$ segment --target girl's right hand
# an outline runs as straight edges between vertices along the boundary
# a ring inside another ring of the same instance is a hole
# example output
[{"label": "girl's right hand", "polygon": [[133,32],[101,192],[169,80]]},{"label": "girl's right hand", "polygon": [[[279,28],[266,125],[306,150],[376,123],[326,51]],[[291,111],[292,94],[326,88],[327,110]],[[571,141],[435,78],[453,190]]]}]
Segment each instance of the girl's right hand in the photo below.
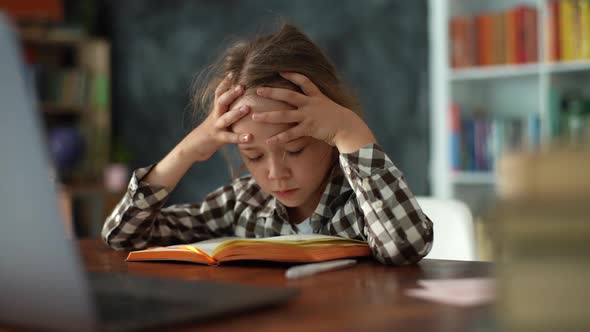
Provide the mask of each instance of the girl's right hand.
[{"label": "girl's right hand", "polygon": [[230,131],[229,127],[250,112],[250,107],[245,105],[237,109],[229,111],[230,105],[243,94],[244,89],[241,85],[231,86],[231,73],[216,87],[213,108],[208,116],[201,124],[185,137],[181,143],[186,154],[194,162],[203,161],[208,159],[220,148],[225,144],[230,143],[244,143],[249,142],[252,138],[251,133],[235,133]]}]

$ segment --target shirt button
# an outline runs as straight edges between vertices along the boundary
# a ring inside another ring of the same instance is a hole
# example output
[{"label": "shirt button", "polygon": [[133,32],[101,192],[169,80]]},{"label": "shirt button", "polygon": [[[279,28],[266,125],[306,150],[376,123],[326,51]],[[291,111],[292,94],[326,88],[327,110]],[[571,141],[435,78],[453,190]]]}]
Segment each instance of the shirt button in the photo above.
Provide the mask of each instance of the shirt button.
[{"label": "shirt button", "polygon": [[138,193],[137,196],[138,199],[144,199],[144,194],[142,193]]},{"label": "shirt button", "polygon": [[382,209],[383,203],[380,199],[379,201],[377,201],[375,202],[375,206],[380,209],[381,207]]},{"label": "shirt button", "polygon": [[350,175],[351,173],[350,169],[347,165],[346,167],[345,165],[344,170],[346,173],[346,174]]}]

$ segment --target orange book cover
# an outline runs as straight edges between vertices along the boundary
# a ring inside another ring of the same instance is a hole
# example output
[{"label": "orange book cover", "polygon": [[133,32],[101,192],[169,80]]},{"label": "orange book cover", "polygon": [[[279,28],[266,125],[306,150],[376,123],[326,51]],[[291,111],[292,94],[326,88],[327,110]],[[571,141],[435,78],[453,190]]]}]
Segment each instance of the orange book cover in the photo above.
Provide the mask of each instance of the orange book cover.
[{"label": "orange book cover", "polygon": [[484,13],[477,16],[477,41],[478,65],[482,66],[486,66],[494,64],[493,55],[493,13]]},{"label": "orange book cover", "polygon": [[525,29],[525,16],[528,9],[526,6],[519,6],[508,9],[506,12],[505,34],[506,38],[506,62],[510,64],[520,64],[526,62],[525,48],[528,38]]},{"label": "orange book cover", "polygon": [[450,52],[451,64],[452,68],[459,68],[464,66],[464,63],[462,63],[462,54],[464,40],[462,40],[461,31],[461,17],[453,17],[450,19],[449,26]]},{"label": "orange book cover", "polygon": [[517,49],[517,17],[515,9],[510,9],[506,11],[505,18],[505,43],[506,63],[511,64],[515,64],[517,56],[516,57]]},{"label": "orange book cover", "polygon": [[287,262],[299,263],[324,261],[345,258],[371,256],[371,250],[367,243],[362,241],[318,234],[299,234],[262,238],[243,238],[229,237],[212,239],[190,244],[185,244],[150,248],[142,250],[133,251],[128,254],[127,261],[179,261],[210,265],[218,265],[224,262],[249,260],[260,261]]},{"label": "orange book cover", "polygon": [[460,68],[472,66],[476,65],[475,56],[475,50],[474,21],[472,17],[453,17],[449,23],[449,37],[451,42],[450,47],[450,52],[451,66],[454,68]]}]

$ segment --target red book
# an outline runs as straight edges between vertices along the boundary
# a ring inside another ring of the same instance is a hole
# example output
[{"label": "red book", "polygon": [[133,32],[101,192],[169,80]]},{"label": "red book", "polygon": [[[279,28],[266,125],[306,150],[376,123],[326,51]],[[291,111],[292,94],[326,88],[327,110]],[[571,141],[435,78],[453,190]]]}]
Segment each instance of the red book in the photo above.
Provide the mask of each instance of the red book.
[{"label": "red book", "polygon": [[551,61],[559,61],[561,58],[560,40],[559,7],[559,0],[552,0],[547,3],[547,23],[548,31],[546,47],[547,49],[548,59]]},{"label": "red book", "polygon": [[537,9],[530,7],[526,7],[528,8],[524,8],[523,15],[523,32],[524,46],[523,50],[524,54],[524,62],[538,62],[538,27],[537,29],[538,20]]},{"label": "red book", "polygon": [[515,8],[516,14],[515,12],[516,18],[515,16],[516,30],[516,63],[521,64],[526,62],[525,47],[525,28],[524,30],[525,22],[525,13],[527,8],[524,6],[519,6]]}]

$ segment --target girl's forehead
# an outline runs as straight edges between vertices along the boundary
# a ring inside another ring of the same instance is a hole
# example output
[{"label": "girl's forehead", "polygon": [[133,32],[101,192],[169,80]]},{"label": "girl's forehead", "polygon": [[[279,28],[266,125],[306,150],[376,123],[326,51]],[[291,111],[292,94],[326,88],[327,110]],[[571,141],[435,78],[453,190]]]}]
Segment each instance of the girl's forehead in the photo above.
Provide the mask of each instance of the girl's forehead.
[{"label": "girl's forehead", "polygon": [[242,97],[233,104],[230,109],[233,110],[243,105],[247,105],[252,109],[249,113],[232,125],[231,130],[237,133],[249,133],[253,135],[253,141],[250,145],[264,145],[266,140],[267,139],[275,135],[292,127],[292,124],[274,124],[259,122],[252,120],[251,115],[258,112],[280,111],[293,109],[293,107],[283,102],[261,97],[256,95],[247,95]]},{"label": "girl's forehead", "polygon": [[245,91],[243,95],[235,100],[230,107],[230,110],[236,109],[243,105],[247,105],[251,107],[251,112],[262,112],[278,110],[283,110],[294,109],[294,107],[282,101],[267,98],[256,95],[255,91],[256,90],[252,88]]}]

